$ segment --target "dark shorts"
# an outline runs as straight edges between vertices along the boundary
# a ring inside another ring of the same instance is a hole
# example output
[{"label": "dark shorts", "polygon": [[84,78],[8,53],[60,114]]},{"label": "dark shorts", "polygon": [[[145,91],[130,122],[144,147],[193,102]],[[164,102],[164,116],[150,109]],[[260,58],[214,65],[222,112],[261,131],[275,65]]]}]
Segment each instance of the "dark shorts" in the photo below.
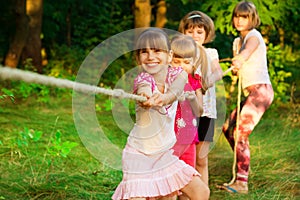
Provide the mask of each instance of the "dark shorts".
[{"label": "dark shorts", "polygon": [[206,117],[201,117],[199,118],[198,129],[198,137],[199,141],[206,141],[213,142],[214,133],[214,129],[215,119]]}]

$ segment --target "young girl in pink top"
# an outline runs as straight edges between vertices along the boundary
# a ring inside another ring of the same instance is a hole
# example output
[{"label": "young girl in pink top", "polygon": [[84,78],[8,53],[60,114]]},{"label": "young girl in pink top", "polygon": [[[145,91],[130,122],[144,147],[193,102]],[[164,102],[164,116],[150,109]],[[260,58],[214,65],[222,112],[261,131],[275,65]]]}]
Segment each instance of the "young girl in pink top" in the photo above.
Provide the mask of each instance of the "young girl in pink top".
[{"label": "young girl in pink top", "polygon": [[[175,122],[175,126],[174,127],[177,141],[173,148],[174,150],[174,154],[178,156],[182,160],[188,164],[195,168],[196,166],[196,145],[198,142],[197,117],[200,117],[203,111],[203,98],[201,89],[202,87],[201,83],[201,79],[199,75],[195,74],[196,69],[197,53],[197,45],[192,37],[185,35],[181,34],[172,38],[171,43],[171,48],[173,52],[172,67],[182,67],[188,74],[188,82],[185,84],[184,91],[185,92],[179,100],[177,107]],[[188,199],[185,195],[180,195],[178,198],[181,200]]]},{"label": "young girl in pink top", "polygon": [[116,200],[131,199],[129,200],[167,199],[176,198],[176,195],[184,193],[192,200],[209,199],[209,189],[201,180],[197,171],[174,155],[172,148],[176,141],[174,129],[174,124],[177,105],[177,98],[182,94],[187,78],[187,73],[181,68],[172,68],[169,64],[172,59],[172,53],[167,35],[163,30],[156,28],[149,28],[139,35],[136,42],[136,59],[142,71],[136,78],[134,84],[134,93],[147,97],[147,101],[136,104],[136,122],[128,137],[127,143],[123,151],[122,161],[123,179],[116,189],[112,199]]},{"label": "young girl in pink top", "polygon": [[[238,134],[235,134],[236,130],[236,109],[232,112],[227,122],[223,127],[223,131],[233,150],[236,143],[237,170],[235,183],[228,185],[221,187],[229,192],[240,193],[248,193],[248,180],[250,161],[250,155],[249,142],[248,138],[264,113],[272,103],[274,94],[268,73],[266,47],[262,36],[255,28],[259,26],[260,22],[260,19],[254,4],[246,1],[240,1],[235,7],[232,14],[232,23],[234,28],[240,33],[240,37],[234,40],[233,49],[234,49],[232,65],[236,68],[234,69],[239,75],[243,91],[246,99],[241,104],[240,117],[238,122],[239,126]],[[239,136],[234,139],[234,135]]]},{"label": "young girl in pink top", "polygon": [[180,159],[184,161],[195,168],[196,166],[196,143],[198,142],[197,117],[200,117],[203,111],[203,104],[201,88],[202,88],[200,76],[194,73],[196,69],[195,67],[197,59],[197,46],[194,40],[190,36],[183,35],[178,35],[172,38],[171,44],[171,48],[173,52],[173,58],[171,63],[173,67],[182,67],[188,74],[188,81],[183,89],[185,93],[179,101],[177,108],[175,121],[175,125],[174,127],[177,141],[173,148],[175,151],[175,155],[178,155]]}]

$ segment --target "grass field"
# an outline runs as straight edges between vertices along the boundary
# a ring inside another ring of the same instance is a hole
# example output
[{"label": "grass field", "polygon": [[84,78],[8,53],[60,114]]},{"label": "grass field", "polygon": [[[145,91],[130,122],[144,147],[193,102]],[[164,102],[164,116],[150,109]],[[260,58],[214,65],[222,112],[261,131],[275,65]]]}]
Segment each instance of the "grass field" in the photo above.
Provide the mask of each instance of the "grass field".
[{"label": "grass field", "polygon": [[[34,97],[25,101],[16,99],[14,103],[7,99],[0,101],[0,195],[0,199],[84,199],[98,199],[102,200],[109,199],[122,177],[121,171],[112,169],[104,165],[89,153],[82,143],[75,128],[72,112],[72,97],[50,99],[50,103],[44,104],[38,103]],[[230,181],[233,155],[223,136],[219,138],[216,145],[209,154],[209,163],[211,198],[213,200],[241,199],[258,200],[272,199],[281,200],[300,199],[300,106],[294,105],[277,106],[273,105],[267,112],[250,137],[251,155],[251,169],[248,195],[229,194],[216,188],[215,185]],[[105,134],[121,147],[125,143],[126,135],[115,126],[113,118],[109,111],[97,111],[98,120],[104,123]],[[69,146],[74,143],[78,146]]]}]

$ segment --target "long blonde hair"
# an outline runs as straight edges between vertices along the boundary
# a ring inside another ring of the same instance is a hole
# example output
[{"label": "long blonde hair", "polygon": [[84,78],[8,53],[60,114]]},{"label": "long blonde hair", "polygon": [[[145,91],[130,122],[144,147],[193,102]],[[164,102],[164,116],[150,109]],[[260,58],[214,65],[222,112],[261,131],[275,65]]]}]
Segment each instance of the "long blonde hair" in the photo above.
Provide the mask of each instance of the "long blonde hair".
[{"label": "long blonde hair", "polygon": [[196,67],[197,53],[197,45],[193,38],[187,35],[182,34],[178,34],[174,36],[171,41],[171,49],[173,52],[173,57],[178,58],[192,58],[194,63],[193,64],[193,74],[195,73],[196,69],[197,65]]},{"label": "long blonde hair", "polygon": [[211,63],[207,55],[204,47],[200,45],[197,45],[199,51],[198,55],[199,53],[198,59],[195,65],[198,68],[200,68],[201,74],[202,89],[202,93],[205,94],[205,93],[208,89],[209,81],[209,70],[211,67]]}]

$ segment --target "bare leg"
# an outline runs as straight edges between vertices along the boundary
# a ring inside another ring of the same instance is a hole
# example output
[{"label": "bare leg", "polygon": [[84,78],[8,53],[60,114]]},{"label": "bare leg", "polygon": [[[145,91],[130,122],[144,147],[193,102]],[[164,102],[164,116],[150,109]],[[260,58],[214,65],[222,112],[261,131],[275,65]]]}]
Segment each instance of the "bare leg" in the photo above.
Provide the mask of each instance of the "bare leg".
[{"label": "bare leg", "polygon": [[183,195],[178,196],[178,200],[190,200],[185,194],[181,194]]},{"label": "bare leg", "polygon": [[[221,186],[220,188],[229,191],[227,192],[248,193],[248,179],[250,163],[250,153],[249,142],[248,138],[251,133],[260,120],[265,111],[266,111],[272,102],[273,98],[273,90],[271,85],[261,84],[259,85],[254,85],[247,88],[249,94],[245,101],[241,103],[241,107],[238,134],[233,134],[237,131],[235,121],[236,123],[236,110],[231,114],[230,118],[229,123],[223,126],[223,131],[229,143],[230,143],[233,149],[235,142],[233,141],[237,140],[236,152],[237,160],[237,176],[236,180],[233,184]],[[238,137],[234,138],[235,135],[238,135]]]},{"label": "bare leg", "polygon": [[208,200],[210,195],[210,191],[207,185],[201,180],[199,176],[194,176],[190,182],[183,188],[180,190],[184,193],[192,200]]},{"label": "bare leg", "polygon": [[172,197],[162,197],[157,200],[176,200],[177,198],[177,196],[175,195]]},{"label": "bare leg", "polygon": [[204,142],[199,142],[196,147],[197,148],[196,164],[196,170],[201,174],[201,178],[204,183],[208,186],[209,182],[208,162],[208,155],[210,142],[202,141]]}]

